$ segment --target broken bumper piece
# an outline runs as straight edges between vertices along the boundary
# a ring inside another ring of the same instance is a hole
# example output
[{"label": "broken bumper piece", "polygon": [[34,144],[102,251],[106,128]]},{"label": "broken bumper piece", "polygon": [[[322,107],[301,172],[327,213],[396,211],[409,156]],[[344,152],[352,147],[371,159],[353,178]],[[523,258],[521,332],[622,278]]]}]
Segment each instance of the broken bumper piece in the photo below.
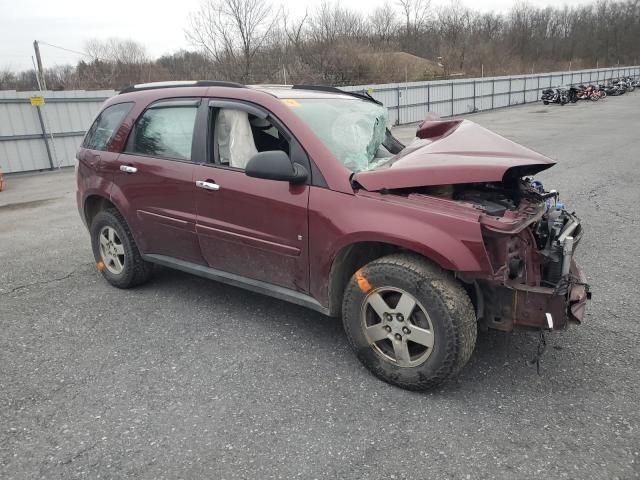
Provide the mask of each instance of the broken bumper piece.
[{"label": "broken bumper piece", "polygon": [[534,329],[559,330],[567,328],[569,323],[580,323],[584,317],[586,308],[586,303],[590,296],[589,287],[582,269],[572,261],[569,278],[571,279],[562,289],[562,284],[555,288],[521,285],[510,288],[502,286],[498,287],[487,286],[483,289],[486,297],[487,306],[483,320],[487,327],[506,331],[510,331],[517,327],[521,327]]}]

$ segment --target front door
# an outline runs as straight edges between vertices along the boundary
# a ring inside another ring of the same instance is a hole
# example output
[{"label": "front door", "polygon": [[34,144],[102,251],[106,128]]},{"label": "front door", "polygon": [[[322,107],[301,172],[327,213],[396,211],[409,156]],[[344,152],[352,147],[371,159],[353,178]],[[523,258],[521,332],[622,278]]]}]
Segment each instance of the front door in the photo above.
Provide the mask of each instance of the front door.
[{"label": "front door", "polygon": [[[307,184],[295,185],[286,182],[253,178],[245,175],[244,167],[251,156],[258,151],[282,149],[291,155],[293,139],[285,132],[275,126],[267,116],[256,111],[254,106],[245,111],[243,104],[238,104],[238,108],[228,108],[228,101],[225,108],[210,107],[208,134],[211,155],[208,163],[195,166],[197,224],[196,228],[203,256],[210,267],[303,292],[308,292],[308,220],[307,215],[309,188]],[[304,155],[297,145],[292,150]]]}]

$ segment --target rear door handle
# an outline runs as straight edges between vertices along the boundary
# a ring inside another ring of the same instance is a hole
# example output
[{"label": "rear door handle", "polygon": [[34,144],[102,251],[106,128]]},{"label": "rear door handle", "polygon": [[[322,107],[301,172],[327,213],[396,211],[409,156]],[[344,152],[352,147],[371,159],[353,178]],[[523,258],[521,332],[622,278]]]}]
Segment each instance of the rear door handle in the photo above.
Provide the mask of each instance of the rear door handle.
[{"label": "rear door handle", "polygon": [[210,181],[205,181],[199,180],[195,182],[196,186],[197,187],[212,191],[216,191],[220,189],[219,185]]},{"label": "rear door handle", "polygon": [[129,165],[121,165],[120,168],[120,170],[126,173],[135,173],[137,172],[137,168]]}]

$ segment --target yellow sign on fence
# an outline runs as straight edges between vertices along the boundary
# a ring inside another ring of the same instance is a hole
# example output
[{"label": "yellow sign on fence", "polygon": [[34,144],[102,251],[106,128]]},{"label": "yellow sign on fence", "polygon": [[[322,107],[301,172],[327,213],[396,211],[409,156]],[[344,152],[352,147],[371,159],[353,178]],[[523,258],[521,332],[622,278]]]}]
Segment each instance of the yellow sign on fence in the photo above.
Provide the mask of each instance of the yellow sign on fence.
[{"label": "yellow sign on fence", "polygon": [[44,97],[40,96],[34,96],[30,97],[31,106],[42,106],[45,104],[45,100]]}]

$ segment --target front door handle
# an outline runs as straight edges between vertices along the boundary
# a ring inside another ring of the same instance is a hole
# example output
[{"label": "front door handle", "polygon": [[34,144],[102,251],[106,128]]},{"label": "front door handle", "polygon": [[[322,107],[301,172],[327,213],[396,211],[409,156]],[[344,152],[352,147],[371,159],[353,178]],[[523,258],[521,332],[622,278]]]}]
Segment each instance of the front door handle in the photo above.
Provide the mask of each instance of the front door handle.
[{"label": "front door handle", "polygon": [[220,189],[219,185],[210,181],[205,181],[199,180],[195,182],[195,183],[197,187],[212,191],[216,191]]},{"label": "front door handle", "polygon": [[129,165],[121,165],[120,168],[120,170],[126,173],[135,173],[137,172],[137,168]]}]

